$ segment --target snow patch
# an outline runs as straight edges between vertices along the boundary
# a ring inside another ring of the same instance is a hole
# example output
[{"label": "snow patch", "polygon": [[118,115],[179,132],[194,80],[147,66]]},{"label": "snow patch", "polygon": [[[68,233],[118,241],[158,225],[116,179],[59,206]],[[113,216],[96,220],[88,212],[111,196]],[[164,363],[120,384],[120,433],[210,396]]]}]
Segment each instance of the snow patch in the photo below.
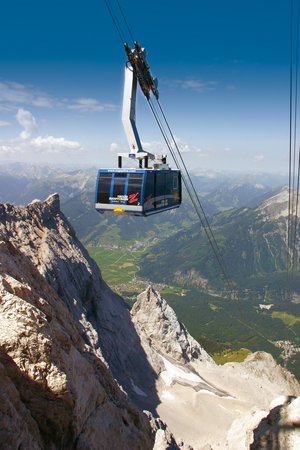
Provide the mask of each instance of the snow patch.
[{"label": "snow patch", "polygon": [[168,391],[167,390],[163,390],[161,394],[161,398],[165,400],[175,400],[175,396]]},{"label": "snow patch", "polygon": [[269,310],[275,305],[273,304],[259,304],[259,308],[262,310]]},{"label": "snow patch", "polygon": [[197,375],[191,372],[188,372],[173,364],[163,357],[162,357],[165,367],[165,371],[161,372],[161,377],[167,386],[171,386],[173,381],[176,379],[182,381],[189,383],[196,383],[204,381]]}]

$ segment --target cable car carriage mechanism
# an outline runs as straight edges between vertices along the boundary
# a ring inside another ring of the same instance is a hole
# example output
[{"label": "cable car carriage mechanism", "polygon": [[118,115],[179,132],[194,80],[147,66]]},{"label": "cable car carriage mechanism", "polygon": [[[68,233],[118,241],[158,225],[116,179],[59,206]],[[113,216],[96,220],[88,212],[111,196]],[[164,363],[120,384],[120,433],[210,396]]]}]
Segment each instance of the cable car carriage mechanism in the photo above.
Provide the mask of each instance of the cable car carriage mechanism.
[{"label": "cable car carriage mechanism", "polygon": [[[130,149],[130,153],[118,153],[118,168],[103,168],[98,171],[95,197],[95,209],[101,213],[122,213],[127,215],[146,216],[179,207],[181,203],[181,175],[180,170],[172,170],[166,162],[166,155],[155,155],[143,150],[136,126],[135,119],[135,112],[137,83],[149,102],[151,92],[158,99],[157,83],[152,76],[145,58],[146,54],[145,49],[141,48],[136,41],[133,49],[126,43],[125,48],[128,59],[125,68],[125,76],[122,115],[122,120],[125,132]],[[122,168],[122,161],[124,157],[139,161],[137,168]]]}]

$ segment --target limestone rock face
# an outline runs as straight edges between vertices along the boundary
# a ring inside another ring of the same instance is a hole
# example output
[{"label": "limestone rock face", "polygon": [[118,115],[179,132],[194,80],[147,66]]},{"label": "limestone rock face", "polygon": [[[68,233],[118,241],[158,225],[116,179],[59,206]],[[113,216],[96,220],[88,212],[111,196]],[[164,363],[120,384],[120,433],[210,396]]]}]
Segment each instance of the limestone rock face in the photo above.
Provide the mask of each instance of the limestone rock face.
[{"label": "limestone rock face", "polygon": [[55,193],[44,202],[36,200],[26,207],[17,207],[9,205],[0,205],[0,232],[2,236],[20,250],[32,263],[62,300],[74,318],[78,322],[82,339],[92,347],[94,352],[108,364],[113,375],[134,401],[143,409],[154,411],[159,400],[156,393],[155,381],[158,376],[150,365],[143,349],[140,344],[140,339],[131,321],[130,313],[126,304],[120,297],[112,292],[102,279],[97,265],[89,256],[86,250],[78,240],[73,229],[64,216],[60,211],[59,196]]},{"label": "limestone rock face", "polygon": [[253,409],[234,421],[229,431],[226,446],[227,450],[267,450],[271,448],[278,450],[296,450],[300,448],[300,398],[288,397],[281,396],[271,403],[270,409],[266,410]]},{"label": "limestone rock face", "polygon": [[[98,267],[77,239],[73,229],[60,211],[58,195],[53,195],[44,202],[36,200],[26,207],[0,205],[0,450],[31,449],[148,450],[154,446],[155,450],[227,448],[233,450],[234,437],[240,435],[240,442],[257,442],[261,445],[261,436],[266,436],[260,423],[269,413],[270,401],[279,396],[300,396],[300,387],[293,377],[276,364],[271,356],[263,353],[252,355],[243,364],[233,363],[218,367],[201,346],[194,340],[169,306],[152,287],[140,295],[131,313],[122,299],[111,291],[102,279]],[[287,424],[297,423],[297,403],[289,413]],[[142,413],[140,409],[147,409],[158,414],[164,421]],[[248,424],[238,422],[246,417]]]},{"label": "limestone rock face", "polygon": [[213,364],[213,360],[194,338],[189,334],[186,328],[178,319],[174,311],[160,295],[150,286],[146,291],[139,295],[132,309],[132,320],[135,325],[139,335],[143,340],[147,340],[152,349],[156,352],[170,357],[180,363],[185,364],[199,361]]},{"label": "limestone rock face", "polygon": [[111,327],[123,319],[128,339],[138,339],[129,325],[129,314],[121,299],[115,297],[101,279],[98,270],[76,238],[74,232],[60,212],[58,196],[52,196],[45,203],[36,201],[24,208],[0,204],[0,449],[120,449],[149,449],[153,447],[155,438],[147,417],[136,409],[114,379],[104,354],[110,351],[115,364],[121,349],[117,349],[116,327]]},{"label": "limestone rock face", "polygon": [[271,219],[275,220],[280,217],[287,218],[289,213],[288,210],[288,202],[289,192],[287,187],[284,187],[275,195],[269,198],[262,203],[257,209],[257,211]]},{"label": "limestone rock face", "polygon": [[[300,395],[300,386],[292,375],[277,364],[271,355],[260,351],[251,355],[242,363],[229,363],[222,366],[216,365],[205,351],[189,334],[185,327],[178,320],[172,308],[151,287],[139,296],[132,310],[132,319],[148,359],[157,374],[156,385],[160,402],[157,408],[158,414],[167,423],[178,443],[182,439],[184,443],[198,449],[226,448],[226,441],[228,450],[247,450],[253,438],[253,430],[267,414],[270,402],[279,395]],[[244,418],[243,426],[238,422]],[[240,446],[243,441],[246,447]]]},{"label": "limestone rock face", "polygon": [[295,450],[300,448],[300,397],[296,398],[297,399],[288,398],[281,402],[276,406],[274,406],[253,431],[254,438],[249,448],[252,450],[275,448],[281,450]]}]

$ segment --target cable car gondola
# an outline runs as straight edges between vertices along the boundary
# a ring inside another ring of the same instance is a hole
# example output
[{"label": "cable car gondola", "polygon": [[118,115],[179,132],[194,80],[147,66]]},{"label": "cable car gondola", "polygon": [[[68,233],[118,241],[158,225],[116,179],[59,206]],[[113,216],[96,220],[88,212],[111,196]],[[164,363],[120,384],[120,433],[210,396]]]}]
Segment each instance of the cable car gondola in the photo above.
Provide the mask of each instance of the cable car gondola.
[{"label": "cable car gondola", "polygon": [[[152,76],[145,58],[145,52],[136,41],[132,50],[126,43],[125,48],[128,57],[128,61],[125,68],[125,77],[123,103],[122,118],[126,136],[130,147],[130,153],[118,153],[118,168],[98,170],[95,198],[95,209],[101,213],[121,213],[138,216],[147,216],[179,207],[181,203],[181,175],[180,170],[172,170],[167,163],[165,155],[154,155],[143,150],[135,122],[135,110],[137,83],[138,82],[144,95],[149,100],[151,92],[158,99],[157,83]],[[126,157],[139,162],[139,168],[122,168],[122,157]],[[152,167],[148,166],[149,158],[152,162]]]},{"label": "cable car gondola", "polygon": [[181,182],[180,171],[176,170],[124,169],[100,169],[98,172],[96,192],[96,209],[100,212],[109,212],[122,213],[139,216],[146,216],[150,215],[174,208],[179,207],[181,200]]}]

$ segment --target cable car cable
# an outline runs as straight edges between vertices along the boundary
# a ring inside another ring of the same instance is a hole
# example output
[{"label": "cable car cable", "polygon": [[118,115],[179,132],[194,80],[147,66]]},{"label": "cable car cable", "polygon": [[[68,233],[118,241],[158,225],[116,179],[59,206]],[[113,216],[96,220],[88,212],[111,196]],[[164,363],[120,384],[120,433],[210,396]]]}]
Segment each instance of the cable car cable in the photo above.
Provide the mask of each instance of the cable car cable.
[{"label": "cable car cable", "polygon": [[[299,59],[298,55],[299,47],[299,0],[297,2],[297,11],[296,15],[297,19],[296,38],[296,47],[295,52],[296,56],[295,73],[295,78],[294,113],[294,128],[293,151],[293,155],[292,176],[292,194],[294,198],[295,184],[295,180],[296,158],[296,151],[297,129],[297,123],[298,101],[298,75]],[[292,202],[292,215],[294,211],[294,202]]]},{"label": "cable car cable", "polygon": [[[296,34],[294,30],[295,26],[293,16],[294,2],[291,0],[290,5],[290,74],[289,117],[289,147],[288,170],[288,206],[287,229],[286,245],[287,245],[286,269],[287,277],[286,281],[287,287],[287,298],[290,292],[290,286],[295,267],[297,231],[298,215],[299,191],[299,157],[298,160],[298,168],[296,172],[296,152],[297,130],[298,95],[298,74],[299,60],[298,56],[299,46],[299,0],[297,0],[296,23]],[[296,60],[294,64],[294,53],[296,53]],[[292,150],[292,134],[293,136],[293,153]],[[296,46],[294,43],[296,40]],[[295,193],[296,186],[296,195]]]},{"label": "cable car cable", "polygon": [[293,244],[292,267],[292,273],[293,273],[298,264],[298,260],[296,260],[297,254],[296,250],[297,234],[298,218],[299,198],[299,188],[300,178],[299,180],[300,174],[300,147],[299,145],[298,156],[297,179],[296,194],[296,203],[295,210],[296,208],[295,217],[294,229]]},{"label": "cable car cable", "polygon": [[286,259],[286,298],[288,298],[290,289],[290,280],[291,258],[291,197],[292,175],[292,146],[293,124],[293,104],[294,106],[293,97],[294,94],[293,89],[293,46],[294,37],[293,16],[293,0],[290,0],[290,62],[289,85],[289,137],[288,160],[288,213],[287,220],[286,243],[287,248]]},{"label": "cable car cable", "polygon": [[121,28],[121,27],[116,18],[113,12],[113,10],[111,6],[110,5],[108,0],[104,0],[105,3],[108,11],[113,22],[120,38],[123,45],[126,40]]},{"label": "cable car cable", "polygon": [[[157,98],[156,98],[162,115],[184,168],[187,177],[190,184],[189,186],[185,176],[182,176],[183,181],[205,233],[217,260],[222,273],[231,292],[234,292],[232,283],[227,273],[226,267],[212,230],[204,210],[189,173],[179,149],[175,139],[162,108]],[[167,135],[152,102],[151,103],[149,98],[147,99],[153,114],[176,165],[177,169],[183,172],[171,144],[168,139]],[[104,0],[110,15],[124,46],[125,39],[120,26],[114,15],[113,10],[109,4],[108,0]],[[131,38],[135,43],[133,36],[121,6],[118,0],[116,0],[123,19]],[[204,216],[201,216],[200,210]],[[147,80],[145,80],[146,84]]]},{"label": "cable car cable", "polygon": [[[135,42],[133,41],[135,41],[132,33],[128,23],[126,19],[126,17],[124,13],[120,3],[119,0],[116,0],[120,11],[125,24],[130,36],[133,43]],[[125,42],[124,40],[123,44]]]},{"label": "cable car cable", "polygon": [[288,177],[288,207],[287,230],[287,235],[286,239],[287,249],[286,263],[287,279],[287,290],[289,286],[290,259],[290,232],[291,204],[291,175],[292,153],[292,143],[293,107],[293,0],[290,0],[290,56],[290,68],[289,79],[290,77],[289,86],[289,138]]},{"label": "cable car cable", "polygon": [[[183,171],[168,139],[166,133],[153,104],[150,99],[149,104],[151,109],[165,140],[176,165],[176,166],[181,172],[183,181],[186,189],[194,207],[197,215],[203,228],[207,238],[219,265],[222,273],[229,288],[229,290],[233,295],[234,291],[233,286],[227,272],[226,266],[218,246],[214,235],[200,200],[181,154],[180,153],[179,149],[161,106],[160,107],[162,113],[169,130],[170,135],[172,136],[173,141],[183,165],[184,171]],[[185,170],[188,181],[186,179],[184,172]]]},{"label": "cable car cable", "polygon": [[174,144],[186,173],[194,195],[196,199],[204,218],[205,225],[204,229],[208,238],[209,233],[211,238],[209,240],[221,267],[230,290],[234,290],[228,275],[226,266],[219,248],[212,230],[208,219],[201,202],[198,194],[193,183],[190,175],[183,158],[181,154],[174,136],[168,122],[159,100],[157,100],[160,110],[163,116]]},{"label": "cable car cable", "polygon": [[298,102],[298,85],[299,51],[299,0],[297,2],[297,11],[296,15],[297,19],[296,40],[296,57],[295,80],[295,87],[294,128],[294,135],[293,158],[293,166],[292,177],[293,181],[292,186],[292,216],[293,220],[291,223],[292,228],[291,237],[291,249],[292,253],[291,262],[291,271],[292,277],[295,271],[296,249],[297,233],[298,215],[299,193],[299,175],[300,153],[300,146],[298,152],[298,164],[296,170],[296,153],[297,131],[297,124]]},{"label": "cable car cable", "polygon": [[291,260],[291,271],[293,275],[293,261],[295,253],[295,249],[296,231],[293,226],[294,225],[293,220],[295,214],[297,214],[297,207],[295,211],[296,195],[295,196],[296,175],[296,152],[297,130],[297,123],[298,101],[298,73],[299,59],[298,55],[299,47],[299,0],[297,2],[297,10],[296,15],[297,19],[296,28],[296,47],[295,52],[296,56],[295,71],[295,78],[294,113],[294,126],[293,153],[292,170],[291,177],[292,181],[291,185],[291,216],[290,225],[292,229],[291,231],[290,242],[291,251],[292,255]]}]

